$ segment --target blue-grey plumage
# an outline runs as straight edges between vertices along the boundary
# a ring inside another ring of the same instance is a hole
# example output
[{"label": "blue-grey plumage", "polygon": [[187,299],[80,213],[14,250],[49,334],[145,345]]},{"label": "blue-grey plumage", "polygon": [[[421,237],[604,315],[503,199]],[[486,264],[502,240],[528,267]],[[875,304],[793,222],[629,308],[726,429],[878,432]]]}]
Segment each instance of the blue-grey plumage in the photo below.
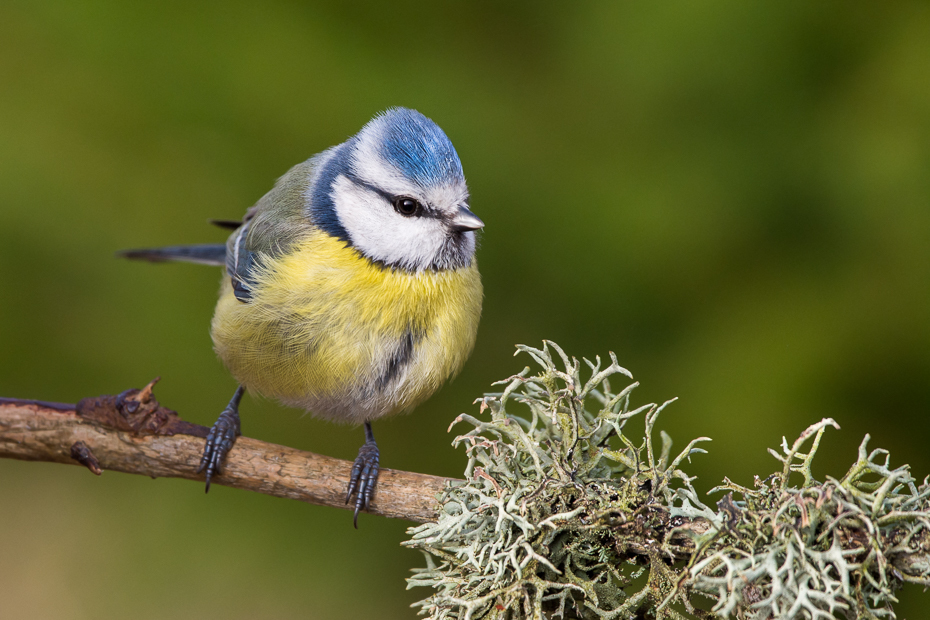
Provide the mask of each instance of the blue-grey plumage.
[{"label": "blue-grey plumage", "polygon": [[152,262],[165,262],[169,261],[186,262],[215,266],[224,266],[226,262],[226,244],[199,244],[201,245],[171,246],[158,248],[126,250],[118,252],[119,256],[130,259],[145,260]]},{"label": "blue-grey plumage", "polygon": [[[370,427],[371,420],[415,407],[461,369],[474,344],[483,294],[475,260],[475,231],[484,225],[469,209],[469,196],[460,160],[448,138],[437,125],[416,111],[397,107],[375,117],[356,136],[292,168],[245,216],[229,238],[221,256],[226,272],[211,331],[217,353],[242,386],[211,432],[201,466],[210,481],[239,432],[238,403],[245,388],[332,420],[365,424],[366,440],[353,469],[348,496],[356,495],[356,514],[370,502],[378,470],[378,452]],[[125,256],[153,260],[183,260],[217,265],[219,252],[203,246],[131,251]]]}]

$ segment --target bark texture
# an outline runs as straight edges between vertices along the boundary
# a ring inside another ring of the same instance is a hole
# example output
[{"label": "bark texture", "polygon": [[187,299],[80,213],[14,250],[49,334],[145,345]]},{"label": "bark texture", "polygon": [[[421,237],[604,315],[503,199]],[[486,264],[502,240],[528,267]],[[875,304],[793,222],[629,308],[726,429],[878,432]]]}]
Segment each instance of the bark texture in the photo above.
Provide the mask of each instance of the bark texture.
[{"label": "bark texture", "polygon": [[[128,390],[118,395],[87,398],[74,405],[30,400],[0,398],[0,457],[83,465],[96,475],[108,470],[156,477],[174,477],[202,481],[203,474],[196,474],[209,428],[181,420],[174,411],[162,407],[152,394],[153,382],[141,390]],[[353,463],[241,436],[228,455],[221,475],[213,479],[213,483],[326,506],[346,508],[345,493]],[[437,519],[437,497],[449,478],[387,469],[382,469],[368,513],[420,522]]]}]

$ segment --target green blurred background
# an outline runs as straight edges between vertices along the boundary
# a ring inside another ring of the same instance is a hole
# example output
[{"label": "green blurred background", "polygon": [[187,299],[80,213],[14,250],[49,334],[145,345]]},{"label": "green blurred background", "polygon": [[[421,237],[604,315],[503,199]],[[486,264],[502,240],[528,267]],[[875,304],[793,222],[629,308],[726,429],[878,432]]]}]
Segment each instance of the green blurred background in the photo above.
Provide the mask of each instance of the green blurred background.
[{"label": "green blurred background", "polygon": [[[529,359],[512,359],[513,344],[553,339],[576,357],[615,352],[641,383],[636,403],[680,397],[660,421],[679,443],[702,434],[715,440],[694,465],[705,491],[726,474],[744,484],[776,467],[764,450],[827,415],[837,418],[843,430],[828,433],[815,475],[843,474],[865,432],[920,478],[930,471],[930,25],[928,3],[747,3],[491,2],[302,4],[297,2],[136,3],[4,1],[0,7],[0,396],[65,401],[138,387],[160,374],[157,396],[192,422],[211,424],[236,387],[212,353],[208,327],[219,279],[218,270],[186,265],[155,266],[115,260],[119,248],[222,240],[207,218],[237,218],[291,166],[353,134],[375,113],[394,104],[414,107],[435,120],[455,143],[470,183],[473,209],[488,223],[478,253],[487,293],[477,347],[463,374],[412,415],[375,425],[385,467],[460,476],[465,460],[445,428],[495,381],[520,370]],[[77,467],[0,460],[0,618],[411,618],[409,604],[429,591],[405,591],[405,577],[423,558],[399,547],[407,523],[362,515],[356,532],[349,513],[217,487],[207,496],[192,482],[105,473],[100,479]],[[248,396],[243,405],[243,430],[249,436],[351,459],[362,441],[361,429],[338,427]],[[905,589],[899,617],[924,618],[930,595]]]}]

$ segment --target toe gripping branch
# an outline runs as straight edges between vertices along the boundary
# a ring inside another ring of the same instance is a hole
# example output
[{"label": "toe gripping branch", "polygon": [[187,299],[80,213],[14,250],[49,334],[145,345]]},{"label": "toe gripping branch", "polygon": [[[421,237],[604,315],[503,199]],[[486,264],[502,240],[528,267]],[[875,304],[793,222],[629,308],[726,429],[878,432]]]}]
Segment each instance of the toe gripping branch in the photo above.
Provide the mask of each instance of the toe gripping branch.
[{"label": "toe gripping branch", "polygon": [[357,523],[358,515],[361,510],[367,510],[372,498],[379,473],[379,450],[374,438],[370,423],[366,422],[364,426],[366,441],[360,449],[357,457],[354,462],[348,487],[345,504],[348,504],[355,494],[355,506],[353,524],[357,530]]},{"label": "toe gripping branch", "polygon": [[234,444],[236,439],[240,434],[240,419],[238,410],[245,388],[240,386],[236,391],[229,403],[211,428],[207,437],[203,455],[196,473],[206,472],[205,477],[206,481],[205,492],[209,492],[212,477],[221,473],[223,460]]}]

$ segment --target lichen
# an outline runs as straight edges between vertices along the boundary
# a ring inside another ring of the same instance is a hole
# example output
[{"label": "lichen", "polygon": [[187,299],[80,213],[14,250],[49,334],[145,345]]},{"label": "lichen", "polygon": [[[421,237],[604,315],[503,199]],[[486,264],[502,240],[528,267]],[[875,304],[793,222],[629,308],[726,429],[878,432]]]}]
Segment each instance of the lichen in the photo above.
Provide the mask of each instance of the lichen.
[{"label": "lichen", "polygon": [[[528,368],[501,383],[503,391],[480,398],[480,418],[462,413],[454,422],[473,426],[453,441],[468,453],[464,482],[452,483],[442,494],[439,520],[409,529],[412,538],[403,544],[424,551],[427,567],[414,570],[408,587],[429,586],[434,594],[415,605],[432,619],[601,618],[605,619],[714,617],[747,619],[832,618],[842,613],[851,618],[893,618],[894,591],[906,580],[927,584],[930,576],[930,485],[917,486],[905,467],[889,469],[887,452],[860,447],[858,461],[843,479],[818,483],[811,474],[811,463],[826,427],[837,425],[830,419],[811,426],[792,446],[783,440],[782,452],[771,451],[782,463],[782,470],[746,489],[727,480],[713,491],[726,493],[713,509],[701,500],[684,468],[706,438],[695,439],[673,457],[671,437],[661,431],[658,451],[652,441],[657,417],[669,403],[630,408],[630,396],[637,384],[611,353],[609,365],[571,358],[550,341],[540,349],[518,346],[542,368],[536,375]],[[634,440],[626,424],[636,417],[643,419],[644,433]],[[615,394],[610,383],[620,378],[628,384]]]}]

